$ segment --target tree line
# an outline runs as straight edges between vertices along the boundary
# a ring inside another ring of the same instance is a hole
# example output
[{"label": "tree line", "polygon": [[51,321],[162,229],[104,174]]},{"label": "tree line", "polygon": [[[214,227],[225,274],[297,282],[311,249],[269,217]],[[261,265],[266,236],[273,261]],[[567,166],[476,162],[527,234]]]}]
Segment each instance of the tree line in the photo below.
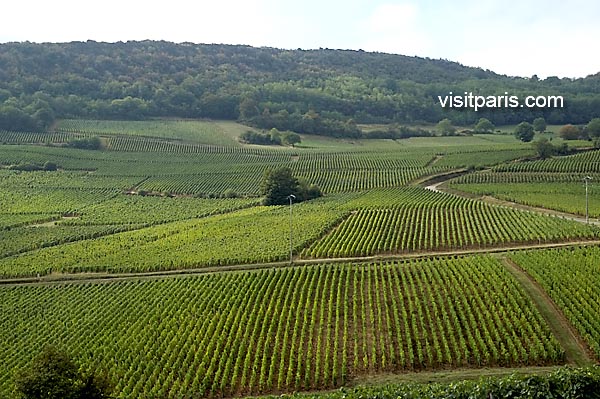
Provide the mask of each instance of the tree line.
[{"label": "tree line", "polygon": [[[436,123],[446,117],[458,125],[474,125],[482,116],[497,125],[513,124],[543,116],[550,124],[581,124],[600,116],[600,74],[578,79],[549,77],[545,79],[509,77],[478,68],[472,68],[448,61],[360,51],[320,49],[316,50],[286,50],[225,45],[179,44],[153,41],[109,43],[88,41],[52,44],[14,43],[0,44],[0,130],[46,130],[56,118],[142,119],[156,117],[202,118],[237,120],[259,128],[350,137],[361,136],[357,124],[374,123]],[[554,109],[511,108],[479,111],[442,109],[436,97],[450,92],[460,93],[464,91],[492,95],[501,95],[508,91],[512,95],[564,95],[566,107]]]}]

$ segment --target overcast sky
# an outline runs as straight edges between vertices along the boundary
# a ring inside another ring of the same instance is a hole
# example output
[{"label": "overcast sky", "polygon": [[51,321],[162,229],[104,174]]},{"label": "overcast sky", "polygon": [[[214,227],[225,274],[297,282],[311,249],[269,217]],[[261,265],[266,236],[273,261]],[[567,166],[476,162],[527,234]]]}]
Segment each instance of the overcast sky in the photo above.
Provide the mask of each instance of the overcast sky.
[{"label": "overcast sky", "polygon": [[600,72],[600,0],[412,0],[401,1],[389,0],[195,0],[191,1],[175,0],[164,1],[92,0],[8,0],[1,6],[0,41],[60,42],[93,40],[110,42],[149,39],[179,42],[239,44],[295,49],[302,48],[358,49],[433,58],[443,58],[513,76],[537,76],[581,77]]}]

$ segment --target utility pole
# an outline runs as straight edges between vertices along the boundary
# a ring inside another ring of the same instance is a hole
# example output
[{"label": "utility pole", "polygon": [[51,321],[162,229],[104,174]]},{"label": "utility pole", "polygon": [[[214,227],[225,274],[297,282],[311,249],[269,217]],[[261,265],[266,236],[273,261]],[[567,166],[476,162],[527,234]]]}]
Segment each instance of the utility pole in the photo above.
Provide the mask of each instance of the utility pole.
[{"label": "utility pole", "polygon": [[588,185],[589,181],[593,178],[589,176],[586,176],[584,179],[585,184],[586,204],[586,224],[589,224],[589,202]]},{"label": "utility pole", "polygon": [[293,261],[293,237],[292,216],[292,199],[296,199],[296,195],[291,194],[287,197],[289,200],[289,209],[290,213],[289,228],[290,229],[289,234],[289,249],[290,261],[290,265],[292,265]]}]

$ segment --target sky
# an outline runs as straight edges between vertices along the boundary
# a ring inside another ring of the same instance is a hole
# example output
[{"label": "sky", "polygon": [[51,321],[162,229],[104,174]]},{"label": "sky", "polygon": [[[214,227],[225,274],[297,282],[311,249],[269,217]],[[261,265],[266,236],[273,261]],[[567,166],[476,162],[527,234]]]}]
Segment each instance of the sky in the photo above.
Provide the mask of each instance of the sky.
[{"label": "sky", "polygon": [[177,0],[87,0],[7,0],[2,6],[0,29],[0,43],[19,41],[42,42],[62,42],[91,40],[110,42],[151,39],[178,42],[236,44],[294,49],[312,49],[319,48],[364,50],[449,60],[511,76],[529,77],[535,74],[541,78],[552,76],[577,78],[600,72],[600,52],[597,47],[600,36],[600,0],[389,0],[195,0],[191,1]]}]

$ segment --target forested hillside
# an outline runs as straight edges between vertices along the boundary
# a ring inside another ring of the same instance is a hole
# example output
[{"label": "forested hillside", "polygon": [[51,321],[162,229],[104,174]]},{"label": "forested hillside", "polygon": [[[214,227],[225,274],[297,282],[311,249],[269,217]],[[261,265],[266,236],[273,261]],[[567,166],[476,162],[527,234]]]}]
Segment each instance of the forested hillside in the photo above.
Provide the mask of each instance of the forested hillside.
[{"label": "forested hillside", "polygon": [[[90,41],[56,44],[9,43],[0,45],[0,130],[44,130],[57,118],[142,119],[153,117],[206,118],[237,120],[260,127],[343,136],[358,135],[357,123],[402,123],[435,122],[447,117],[457,124],[471,124],[485,116],[497,125],[516,123],[543,115],[550,124],[587,123],[591,118],[600,116],[600,74],[574,80],[551,77],[545,79],[508,77],[447,61],[359,51],[328,50],[286,50],[225,45],[179,44],[149,41],[108,44]],[[522,108],[488,111],[443,110],[436,98],[446,95],[451,91],[458,94],[468,90],[481,95],[565,95],[565,108],[543,110]]]}]

